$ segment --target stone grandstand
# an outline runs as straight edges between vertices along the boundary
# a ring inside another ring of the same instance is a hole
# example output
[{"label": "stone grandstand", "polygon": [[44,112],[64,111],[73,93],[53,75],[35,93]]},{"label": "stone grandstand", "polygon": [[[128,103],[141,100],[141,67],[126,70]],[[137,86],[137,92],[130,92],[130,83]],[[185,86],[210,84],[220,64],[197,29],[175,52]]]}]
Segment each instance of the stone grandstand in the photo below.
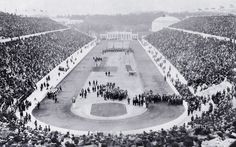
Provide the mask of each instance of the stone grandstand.
[{"label": "stone grandstand", "polygon": [[[0,17],[4,22],[0,31],[0,89],[0,146],[143,146],[194,146],[198,147],[216,145],[228,146],[236,140],[236,118],[235,57],[235,37],[236,19],[235,15],[229,15],[192,17],[144,37],[140,40],[103,40],[98,45],[98,39],[81,33],[74,29],[63,26],[47,18],[24,17],[1,12]],[[48,93],[54,89],[58,92],[54,95],[45,98]],[[129,76],[128,72],[135,72],[136,76]],[[95,62],[92,57],[102,59]],[[131,49],[132,53],[126,53]],[[9,21],[14,18],[15,22]]]}]

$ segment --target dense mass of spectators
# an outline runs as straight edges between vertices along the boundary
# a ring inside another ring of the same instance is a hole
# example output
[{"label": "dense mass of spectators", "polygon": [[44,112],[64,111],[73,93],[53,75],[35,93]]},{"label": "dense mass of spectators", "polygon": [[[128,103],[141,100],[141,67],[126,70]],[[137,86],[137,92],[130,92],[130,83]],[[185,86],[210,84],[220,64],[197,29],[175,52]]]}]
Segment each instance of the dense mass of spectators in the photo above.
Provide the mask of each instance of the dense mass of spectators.
[{"label": "dense mass of spectators", "polygon": [[[101,132],[95,133],[89,133],[84,135],[78,136],[68,133],[64,134],[57,131],[51,131],[50,126],[41,126],[34,122],[35,127],[26,127],[26,123],[31,120],[30,114],[21,115],[21,119],[16,118],[14,110],[8,109],[5,111],[4,107],[11,105],[18,99],[27,92],[36,88],[34,84],[62,61],[86,43],[91,40],[91,38],[71,30],[60,32],[28,38],[24,40],[18,40],[6,43],[0,45],[0,112],[0,146],[34,146],[39,147],[44,146],[48,147],[55,146],[64,146],[69,147],[89,145],[102,146],[140,146],[151,147],[158,146],[187,147],[192,146],[201,147],[202,141],[218,138],[224,139],[228,138],[232,138],[236,139],[236,109],[232,107],[232,100],[236,95],[236,88],[228,89],[224,91],[208,97],[198,97],[193,95],[189,90],[187,86],[179,82],[175,82],[175,86],[179,92],[181,96],[162,96],[151,94],[145,95],[148,100],[154,103],[162,101],[177,104],[184,99],[188,104],[190,116],[194,110],[201,110],[201,105],[211,102],[209,109],[200,116],[192,115],[190,122],[179,127],[175,126],[168,130],[161,129],[160,131],[156,131],[152,130],[138,134],[128,135],[120,133],[119,135],[113,134],[105,134]],[[187,34],[168,30],[165,30],[148,37],[149,41],[164,53],[164,55],[180,70],[193,86],[204,83],[210,85],[221,81],[226,77],[231,75],[226,72],[232,68],[232,61],[234,61],[234,53],[229,42],[219,41],[212,39],[204,39],[200,36]],[[94,92],[98,92],[100,88],[96,80],[89,84]],[[26,100],[18,106],[23,111],[32,104]],[[115,87],[112,83],[104,86]],[[46,84],[41,87],[47,87]]]},{"label": "dense mass of spectators", "polygon": [[[140,134],[128,135],[121,134],[117,135],[113,134],[105,134],[101,132],[95,133],[89,133],[84,135],[78,136],[68,133],[64,134],[57,131],[51,131],[49,126],[43,128],[40,126],[34,129],[25,127],[23,123],[12,119],[10,124],[3,123],[2,126],[7,128],[11,128],[11,130],[0,131],[4,134],[1,138],[0,145],[3,146],[39,146],[52,147],[63,146],[70,147],[91,145],[98,146],[151,146],[149,147],[156,146],[194,146],[192,145],[198,146],[202,142],[196,137],[190,136],[190,132],[185,126],[181,127],[174,127],[170,130],[166,130],[145,132]],[[15,127],[9,127],[13,125]]]},{"label": "dense mass of spectators", "polygon": [[2,12],[0,12],[0,39],[5,38],[19,37],[19,36],[37,33],[41,32],[48,31],[65,28],[65,26],[61,25],[54,21],[48,18],[43,18],[29,17],[25,17],[13,14],[6,13]]},{"label": "dense mass of spectators", "polygon": [[7,110],[7,106],[12,105],[16,100],[26,96],[32,92],[36,87],[36,82],[37,82],[59,64],[85,44],[92,40],[91,38],[76,31],[72,30],[65,30],[67,31],[50,33],[45,35],[35,36],[24,39],[17,40],[4,43],[0,44],[0,81],[1,79],[0,86],[1,89],[0,94],[1,96],[0,101],[0,105]]},{"label": "dense mass of spectators", "polygon": [[13,145],[18,146],[66,146],[68,147],[89,145],[100,146],[147,146],[151,147],[158,146],[173,146],[178,147],[183,146],[188,147],[193,146],[197,147],[201,147],[202,142],[216,138],[220,138],[223,140],[229,138],[236,139],[236,109],[232,107],[231,99],[235,98],[235,86],[234,88],[226,90],[220,93],[220,92],[209,98],[214,101],[215,106],[210,108],[205,112],[203,112],[201,116],[192,115],[191,121],[188,123],[178,127],[176,126],[168,130],[161,129],[160,131],[156,131],[152,130],[138,134],[133,134],[127,135],[120,133],[119,135],[115,134],[105,134],[101,132],[93,133],[88,132],[88,134],[83,135],[79,136],[68,133],[64,134],[56,131],[51,131],[50,126],[43,127],[37,124],[37,120],[35,123],[35,127],[33,128],[25,127],[24,123],[24,119],[18,120],[14,115],[16,114],[12,113],[11,115],[3,115],[1,122],[2,129],[0,131],[1,135],[0,139],[0,146],[6,145],[7,146]]},{"label": "dense mass of spectators", "polygon": [[209,34],[225,37],[231,38],[232,39],[236,39],[236,16],[234,15],[226,15],[228,16],[223,15],[221,16],[205,16],[191,17],[184,20],[176,24],[172,25],[172,27],[178,28],[195,31],[204,33]]},{"label": "dense mass of spectators", "polygon": [[204,113],[200,116],[195,117],[189,124],[191,127],[195,128],[195,134],[198,135],[203,135],[208,137],[209,139],[214,138],[219,135],[222,139],[229,138],[236,138],[236,110],[232,108],[232,100],[234,97],[235,92],[229,90],[221,93],[218,93],[212,96],[212,99],[215,105],[215,109],[211,109],[213,108],[211,106],[208,111]]},{"label": "dense mass of spectators", "polygon": [[235,65],[234,63],[236,55],[233,43],[229,41],[222,41],[212,38],[205,38],[199,35],[187,33],[182,32],[168,29],[165,29],[158,32],[152,34],[146,37],[149,43],[156,47],[180,72],[184,76],[188,82],[189,86],[192,86],[195,90],[199,86],[209,87],[213,84],[218,84],[222,82],[226,78],[231,80],[233,76],[232,71]]}]

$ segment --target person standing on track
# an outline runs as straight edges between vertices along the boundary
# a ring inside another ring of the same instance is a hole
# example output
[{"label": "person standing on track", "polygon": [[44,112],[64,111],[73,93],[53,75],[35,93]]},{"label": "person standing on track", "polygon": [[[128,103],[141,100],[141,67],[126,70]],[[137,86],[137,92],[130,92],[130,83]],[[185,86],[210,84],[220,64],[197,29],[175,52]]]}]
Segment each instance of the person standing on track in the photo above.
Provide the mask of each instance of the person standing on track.
[{"label": "person standing on track", "polygon": [[72,103],[75,103],[76,99],[74,95],[72,98]]},{"label": "person standing on track", "polygon": [[129,106],[130,103],[130,99],[129,96],[127,100]]}]

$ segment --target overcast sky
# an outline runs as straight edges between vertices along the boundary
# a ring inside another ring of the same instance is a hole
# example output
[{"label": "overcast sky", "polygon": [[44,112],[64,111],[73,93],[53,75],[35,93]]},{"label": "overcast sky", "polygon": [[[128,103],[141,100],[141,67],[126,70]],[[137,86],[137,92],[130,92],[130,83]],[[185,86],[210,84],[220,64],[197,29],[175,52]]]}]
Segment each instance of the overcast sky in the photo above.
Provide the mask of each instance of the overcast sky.
[{"label": "overcast sky", "polygon": [[184,11],[191,11],[196,10],[199,8],[218,8],[221,6],[228,8],[232,3],[236,9],[236,0],[0,0],[0,11],[16,12],[16,8],[18,12],[26,12],[30,13],[30,11],[34,11],[45,10],[51,15],[62,14],[117,14],[121,14],[133,12],[158,11],[162,10],[163,11],[175,12]]}]

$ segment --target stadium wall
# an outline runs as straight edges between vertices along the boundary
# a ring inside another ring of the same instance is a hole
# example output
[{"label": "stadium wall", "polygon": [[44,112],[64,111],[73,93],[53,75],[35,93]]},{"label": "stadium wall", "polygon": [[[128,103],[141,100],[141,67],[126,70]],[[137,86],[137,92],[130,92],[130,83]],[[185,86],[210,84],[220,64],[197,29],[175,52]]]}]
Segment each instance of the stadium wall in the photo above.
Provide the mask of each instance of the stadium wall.
[{"label": "stadium wall", "polygon": [[50,33],[57,32],[62,31],[60,32],[67,30],[71,28],[64,28],[66,29],[61,29],[49,31],[41,32],[33,34],[25,35],[19,37],[15,37],[11,38],[0,39],[0,43],[8,42],[19,39],[23,39],[28,38],[33,36],[37,36]]}]

